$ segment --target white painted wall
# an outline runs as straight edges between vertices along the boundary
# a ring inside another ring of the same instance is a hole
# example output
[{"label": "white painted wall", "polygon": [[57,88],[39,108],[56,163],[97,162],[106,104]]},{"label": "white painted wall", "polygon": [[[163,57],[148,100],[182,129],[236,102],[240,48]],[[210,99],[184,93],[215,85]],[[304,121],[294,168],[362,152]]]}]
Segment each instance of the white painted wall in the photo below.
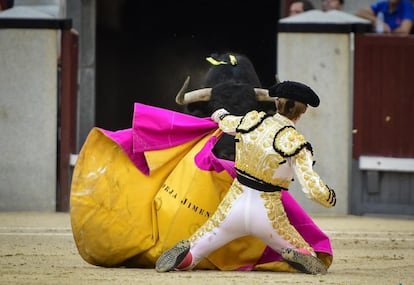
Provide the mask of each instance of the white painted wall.
[{"label": "white painted wall", "polygon": [[[280,80],[291,80],[303,82],[311,87],[320,97],[321,103],[318,108],[309,107],[307,112],[297,125],[297,129],[304,134],[306,138],[312,145],[314,149],[315,169],[319,174],[324,182],[334,189],[337,195],[337,206],[332,209],[326,209],[308,199],[301,190],[299,183],[295,181],[290,189],[292,194],[305,209],[311,213],[334,215],[348,214],[348,203],[351,183],[350,179],[351,175],[352,115],[353,81],[353,33],[278,33],[278,42],[277,69]],[[320,11],[310,11],[293,17],[285,18],[285,22],[333,22],[346,23],[359,20],[353,16],[337,11],[325,13]]]},{"label": "white painted wall", "polygon": [[336,190],[338,201],[337,206],[333,209],[326,209],[307,199],[296,181],[295,181],[290,189],[292,194],[307,211],[314,213],[339,214],[347,214],[348,210],[349,177],[350,161],[351,155],[349,147],[351,139],[351,127],[350,123],[351,109],[350,103],[352,95],[349,84],[351,67],[350,40],[350,34],[324,34],[292,33],[280,33],[278,40],[278,67],[280,80],[292,80],[302,82],[310,86],[320,97],[321,103],[318,108],[309,107],[307,112],[299,122],[297,128],[313,146],[316,161],[315,168],[325,183]]},{"label": "white painted wall", "polygon": [[[0,29],[0,64],[1,68],[0,77],[0,143],[0,211],[54,211],[56,206],[56,174],[57,140],[57,60],[58,56],[57,39],[58,35],[56,30],[46,29]],[[27,16],[28,10],[24,10]]]}]

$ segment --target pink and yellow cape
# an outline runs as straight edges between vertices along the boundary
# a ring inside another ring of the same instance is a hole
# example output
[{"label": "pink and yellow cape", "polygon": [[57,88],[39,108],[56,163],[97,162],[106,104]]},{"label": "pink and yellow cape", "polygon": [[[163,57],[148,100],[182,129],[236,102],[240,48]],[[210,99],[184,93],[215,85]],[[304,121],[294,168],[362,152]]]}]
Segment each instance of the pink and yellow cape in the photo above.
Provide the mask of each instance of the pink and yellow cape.
[{"label": "pink and yellow cape", "polygon": [[[164,109],[136,103],[133,118],[132,128],[113,132],[97,128],[93,128],[81,150],[73,173],[70,202],[70,216],[75,243],[82,258],[90,264],[108,267],[125,265],[129,266],[152,268],[160,254],[180,240],[187,238],[210,217],[229,188],[235,175],[233,162],[216,158],[211,151],[221,133],[214,122],[209,118],[200,118]],[[279,255],[260,240],[250,235],[238,239],[217,250],[197,265],[197,269],[294,271]],[[317,253],[328,267],[332,262],[332,251],[330,241],[288,192],[283,191],[282,200],[290,221]]]}]

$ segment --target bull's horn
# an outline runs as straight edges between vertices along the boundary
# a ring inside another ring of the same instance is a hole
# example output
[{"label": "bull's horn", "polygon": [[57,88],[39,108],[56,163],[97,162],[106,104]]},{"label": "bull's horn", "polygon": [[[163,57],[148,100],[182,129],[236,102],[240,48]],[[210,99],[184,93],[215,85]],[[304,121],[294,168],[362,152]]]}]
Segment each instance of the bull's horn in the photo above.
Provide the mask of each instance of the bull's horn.
[{"label": "bull's horn", "polygon": [[276,84],[279,84],[280,82],[279,76],[276,74],[275,77]]},{"label": "bull's horn", "polygon": [[181,105],[184,103],[182,103],[184,99],[185,93],[188,87],[190,79],[190,75],[189,77],[188,75],[183,85],[179,91],[176,96],[176,103],[177,103]]},{"label": "bull's horn", "polygon": [[176,97],[176,103],[180,105],[184,105],[195,102],[204,101],[209,101],[211,97],[211,89],[213,88],[206,88],[195,90],[190,92],[186,92],[187,89],[189,84],[190,79],[189,75],[178,93]]},{"label": "bull's horn", "polygon": [[274,102],[276,98],[269,96],[269,94],[268,90],[260,88],[254,88],[256,95],[257,102],[258,101],[265,101]]},{"label": "bull's horn", "polygon": [[189,104],[191,103],[203,101],[209,101],[211,97],[211,92],[212,88],[202,88],[204,89],[200,89],[185,93],[179,102],[178,98],[176,98],[176,102],[181,105]]}]

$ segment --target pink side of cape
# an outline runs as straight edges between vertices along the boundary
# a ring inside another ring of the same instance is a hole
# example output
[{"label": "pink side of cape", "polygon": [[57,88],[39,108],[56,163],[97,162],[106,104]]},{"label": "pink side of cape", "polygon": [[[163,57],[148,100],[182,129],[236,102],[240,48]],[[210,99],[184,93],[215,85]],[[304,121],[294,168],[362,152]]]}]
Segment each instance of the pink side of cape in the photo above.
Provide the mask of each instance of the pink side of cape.
[{"label": "pink side of cape", "polygon": [[[136,103],[134,107],[134,112],[132,128],[113,132],[101,129],[104,133],[121,147],[138,169],[146,175],[150,175],[148,166],[143,152],[154,150],[158,150],[176,146],[206,135],[217,129],[217,124],[209,118],[200,118],[185,114],[161,108]],[[287,191],[283,191],[282,196],[282,201],[289,219],[291,223],[314,249],[316,252],[324,252],[332,255],[332,251],[329,239],[319,228],[291,195]],[[217,136],[212,136],[195,158],[195,165],[202,170],[220,172],[224,170],[228,172],[232,177],[235,177],[234,163],[230,161],[219,159],[213,155],[212,150],[218,138]],[[257,264],[267,263],[272,261],[281,260],[280,255],[268,247],[264,251],[262,257],[258,260]],[[251,270],[255,264],[251,264],[238,269],[241,270]]]}]

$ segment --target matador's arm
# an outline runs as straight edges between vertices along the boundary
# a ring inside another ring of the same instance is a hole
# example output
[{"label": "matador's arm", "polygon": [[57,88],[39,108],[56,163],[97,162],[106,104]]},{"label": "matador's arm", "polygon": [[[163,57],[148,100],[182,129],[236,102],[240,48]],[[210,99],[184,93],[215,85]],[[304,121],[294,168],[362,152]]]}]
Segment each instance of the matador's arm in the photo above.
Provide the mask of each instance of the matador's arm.
[{"label": "matador's arm", "polygon": [[320,204],[328,208],[335,206],[336,202],[336,196],[334,190],[330,188],[323,182],[319,176],[313,169],[313,157],[311,152],[308,148],[303,148],[298,154],[292,157],[292,165],[294,169],[296,175],[302,187],[302,191],[311,199]]},{"label": "matador's arm", "polygon": [[236,133],[236,129],[240,122],[243,117],[239,116],[231,115],[227,110],[223,109],[219,109],[212,114],[211,118],[216,122],[219,124],[219,128],[224,132],[233,135],[237,134]]}]

